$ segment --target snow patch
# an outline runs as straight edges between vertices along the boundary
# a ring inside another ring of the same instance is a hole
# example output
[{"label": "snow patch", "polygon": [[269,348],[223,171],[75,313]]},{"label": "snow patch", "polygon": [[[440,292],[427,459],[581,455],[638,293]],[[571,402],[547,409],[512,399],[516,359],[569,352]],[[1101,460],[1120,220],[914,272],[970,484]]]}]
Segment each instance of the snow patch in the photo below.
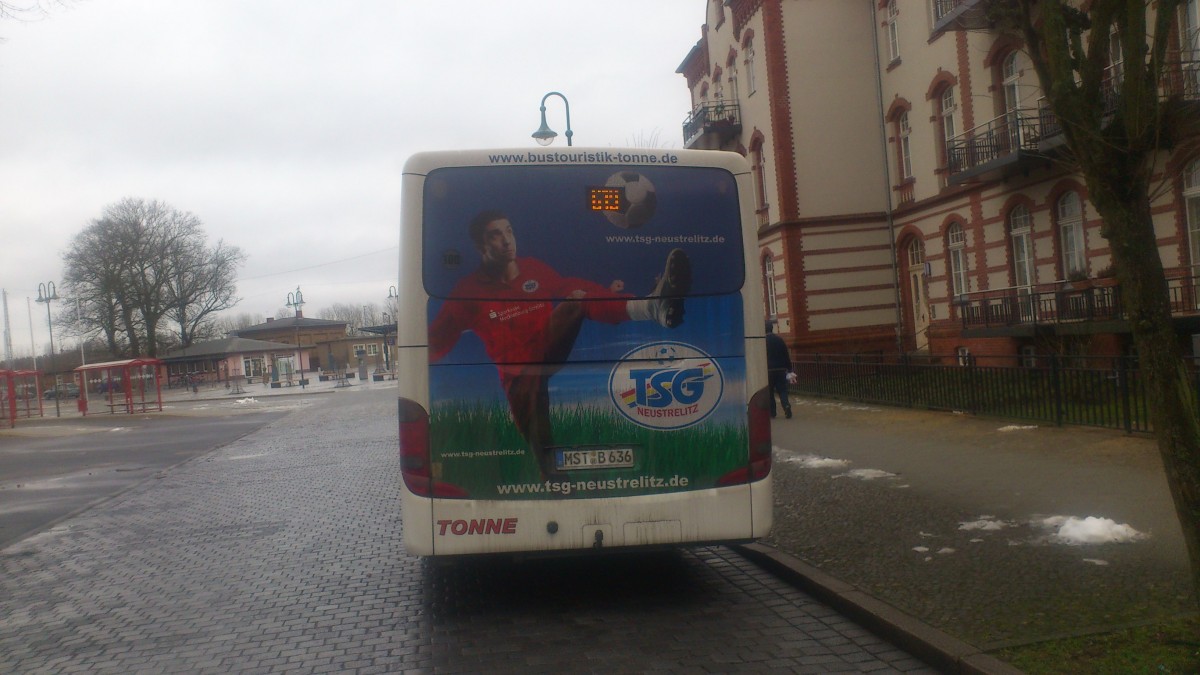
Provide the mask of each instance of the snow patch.
[{"label": "snow patch", "polygon": [[851,463],[847,460],[834,459],[811,454],[795,455],[784,458],[785,462],[798,464],[803,468],[815,469],[820,468],[839,468],[847,466]]},{"label": "snow patch", "polygon": [[1092,516],[1081,518],[1070,516],[1053,516],[1039,520],[1035,520],[1033,524],[1052,531],[1050,538],[1052,542],[1073,545],[1115,543],[1128,543],[1147,538],[1147,534],[1142,533],[1127,524],[1120,524],[1111,519]]},{"label": "snow patch", "polygon": [[840,475],[836,477],[848,477],[863,480],[871,480],[887,478],[894,478],[898,475],[886,471],[875,469],[855,469]]},{"label": "snow patch", "polygon": [[989,515],[981,515],[978,519],[971,521],[960,522],[958,530],[967,531],[997,531],[1015,525],[1012,523],[997,519],[993,516]]},{"label": "snow patch", "polygon": [[235,403],[242,405],[254,404],[258,402],[256,398],[250,397],[235,400]]},{"label": "snow patch", "polygon": [[918,546],[912,548],[913,551],[921,553],[925,553],[931,550],[927,547],[923,546]]},{"label": "snow patch", "polygon": [[1107,566],[1110,564],[1106,561],[1100,559],[1084,558],[1083,561],[1097,566]]},{"label": "snow patch", "polygon": [[1001,432],[1006,432],[1037,429],[1039,427],[1036,425],[1008,425],[997,429]]},{"label": "snow patch", "polygon": [[854,411],[879,412],[881,408],[876,408],[858,405],[850,405],[845,403],[801,400],[793,401],[793,405],[800,406],[805,406],[835,408],[839,410]]}]

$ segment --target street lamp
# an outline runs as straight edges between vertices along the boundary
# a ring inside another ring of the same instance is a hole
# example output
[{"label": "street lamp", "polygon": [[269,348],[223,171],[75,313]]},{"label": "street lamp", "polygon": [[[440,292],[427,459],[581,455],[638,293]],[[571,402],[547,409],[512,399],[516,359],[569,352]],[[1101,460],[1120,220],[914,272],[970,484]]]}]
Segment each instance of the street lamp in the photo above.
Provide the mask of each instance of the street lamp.
[{"label": "street lamp", "polygon": [[566,129],[565,133],[568,147],[572,146],[572,142],[573,132],[570,125],[569,103],[564,95],[558,92],[553,91],[546,94],[543,98],[540,106],[541,120],[541,124],[538,130],[531,135],[540,145],[547,146],[551,144],[557,135],[556,132],[549,128],[546,118],[546,108],[545,101],[551,96],[557,96],[562,99],[565,108],[566,116]]},{"label": "street lamp", "polygon": [[[38,285],[38,297],[35,302],[46,303],[48,327],[50,335],[50,353],[48,362],[51,369],[55,366],[53,364],[55,355],[54,350],[53,335],[50,302],[59,299],[56,292],[56,288],[54,282],[45,282]],[[55,387],[55,398],[56,418],[61,416],[59,397],[61,393],[58,389],[58,380],[56,376]]]},{"label": "street lamp", "polygon": [[385,370],[391,373],[390,360],[389,334],[394,320],[391,314],[387,312],[382,312],[385,326],[384,333],[384,344]]},{"label": "street lamp", "polygon": [[299,319],[302,318],[301,313],[301,307],[305,304],[299,285],[295,292],[288,294],[286,306],[294,309],[295,313],[294,320],[294,325],[297,353],[297,357],[299,361],[300,381],[302,388],[304,387],[304,376],[303,355],[300,343],[299,332]]}]

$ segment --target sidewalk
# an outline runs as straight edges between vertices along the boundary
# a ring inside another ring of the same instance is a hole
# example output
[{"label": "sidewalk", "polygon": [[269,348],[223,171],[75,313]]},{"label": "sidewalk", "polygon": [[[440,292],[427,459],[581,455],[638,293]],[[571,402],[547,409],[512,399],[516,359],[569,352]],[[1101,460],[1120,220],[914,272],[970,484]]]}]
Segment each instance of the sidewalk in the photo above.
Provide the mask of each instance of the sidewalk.
[{"label": "sidewalk", "polygon": [[[1074,634],[1097,631],[1196,611],[1184,545],[1153,439],[1094,429],[1038,427],[948,413],[885,408],[802,398],[794,402],[795,418],[774,422],[776,515],[774,531],[764,543],[838,582],[842,595],[864,594],[984,651]],[[1071,517],[1092,525],[1104,543],[1083,543],[1060,528]]]},{"label": "sidewalk", "polygon": [[[226,388],[226,383],[202,384],[195,393],[185,387],[163,388],[161,392],[163,409],[161,414],[176,414],[188,412],[192,403],[202,403],[209,406],[227,403],[232,410],[249,399],[283,400],[281,397],[359,391],[397,386],[396,380],[373,381],[369,374],[367,380],[347,379],[342,382],[331,380],[322,382],[314,375],[308,378],[309,384],[305,386],[283,384],[277,389],[261,382],[246,384],[243,380]],[[59,414],[56,415],[54,400],[43,401],[41,417],[17,418],[14,430],[58,424],[64,421],[83,419],[84,415],[80,412],[77,399],[63,399],[59,401]],[[122,409],[110,414],[104,395],[92,393],[89,399],[91,409],[86,418],[118,418],[127,413]],[[153,392],[148,392],[149,410],[143,413],[137,408],[135,414],[159,414]],[[1,423],[0,431],[9,430],[7,423]]]},{"label": "sidewalk", "polygon": [[348,378],[341,382],[332,379],[322,382],[316,374],[307,375],[308,385],[300,386],[297,377],[290,386],[286,381],[279,382],[280,387],[271,387],[269,381],[264,383],[260,378],[248,385],[243,378],[227,387],[225,383],[201,384],[195,394],[185,387],[163,388],[162,392],[164,407],[169,402],[182,402],[192,400],[234,399],[245,397],[255,398],[317,393],[331,393],[341,390],[361,389],[365,387],[387,387],[396,385],[396,380],[386,380],[374,382],[369,372],[366,379]]}]

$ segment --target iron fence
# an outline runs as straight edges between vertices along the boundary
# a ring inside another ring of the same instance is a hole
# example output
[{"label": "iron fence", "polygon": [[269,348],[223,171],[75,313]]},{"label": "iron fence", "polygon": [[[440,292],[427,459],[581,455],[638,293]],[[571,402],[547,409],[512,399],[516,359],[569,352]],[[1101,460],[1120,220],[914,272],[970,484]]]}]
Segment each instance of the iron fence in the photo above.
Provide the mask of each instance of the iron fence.
[{"label": "iron fence", "polygon": [[[1111,357],[1017,356],[982,360],[970,357],[915,357],[890,355],[821,355],[802,355],[792,360],[799,381],[791,387],[792,393],[882,405],[965,412],[979,415],[1058,425],[1090,426],[1145,433],[1152,432],[1145,381],[1134,357]],[[1200,392],[1200,371],[1191,363],[1189,371],[1194,392]]]}]

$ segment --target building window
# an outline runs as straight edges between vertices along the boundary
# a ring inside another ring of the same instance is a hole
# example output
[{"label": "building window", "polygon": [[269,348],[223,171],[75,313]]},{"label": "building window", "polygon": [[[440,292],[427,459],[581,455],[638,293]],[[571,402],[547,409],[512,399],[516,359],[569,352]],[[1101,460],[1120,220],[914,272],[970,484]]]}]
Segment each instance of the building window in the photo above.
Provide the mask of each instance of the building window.
[{"label": "building window", "polygon": [[763,258],[763,280],[767,314],[768,318],[775,318],[778,313],[778,306],[776,282],[774,265],[772,257],[768,255]]},{"label": "building window", "polygon": [[1021,72],[1021,65],[1019,52],[1014,51],[1005,58],[1002,64],[1002,95],[1004,123],[1003,127],[1007,130],[1007,149],[1012,150],[1018,149],[1022,146],[1024,133],[1020,110],[1022,101]]},{"label": "building window", "polygon": [[960,224],[954,223],[949,228],[947,234],[947,247],[949,259],[951,276],[951,295],[964,296],[968,291],[967,270],[965,245],[966,241],[964,230]]},{"label": "building window", "polygon": [[1180,27],[1181,59],[1183,66],[1184,89],[1183,94],[1186,98],[1194,99],[1200,96],[1200,0],[1185,0],[1181,5]]},{"label": "building window", "polygon": [[887,32],[889,44],[889,54],[891,63],[899,60],[900,56],[900,50],[898,34],[898,13],[897,0],[889,0],[887,6]]},{"label": "building window", "polygon": [[938,107],[937,116],[940,122],[945,166],[951,166],[950,153],[952,141],[957,134],[957,128],[955,120],[956,104],[955,95],[953,87],[948,86],[943,91],[938,100]]},{"label": "building window", "polygon": [[1009,214],[1009,227],[1014,275],[1014,282],[1017,287],[1029,287],[1033,285],[1033,256],[1031,232],[1032,221],[1028,209],[1022,205],[1018,205]]},{"label": "building window", "polygon": [[968,347],[956,347],[956,356],[958,365],[963,366],[970,366],[972,358]]},{"label": "building window", "polygon": [[[759,141],[752,145],[751,151],[752,167],[752,174],[754,179],[756,210],[762,211],[768,207],[765,179],[765,165],[763,155],[763,144]],[[760,225],[766,224],[761,222]]]},{"label": "building window", "polygon": [[377,344],[374,343],[366,345],[366,349],[367,355],[374,356],[379,355],[379,349]]},{"label": "building window", "polygon": [[1109,38],[1109,62],[1106,68],[1105,79],[1109,89],[1115,91],[1116,87],[1123,80],[1124,62],[1124,57],[1120,34],[1114,29]]},{"label": "building window", "polygon": [[923,246],[920,239],[914,238],[910,243],[908,247],[908,253],[909,267],[914,267],[923,264],[924,260]]},{"label": "building window", "polygon": [[1020,362],[1022,367],[1029,368],[1037,368],[1037,350],[1035,346],[1031,345],[1025,345],[1020,348]]},{"label": "building window", "polygon": [[1087,265],[1081,202],[1079,196],[1073,192],[1068,192],[1058,200],[1057,209],[1062,258],[1063,271],[1066,278],[1086,276]]},{"label": "building window", "polygon": [[910,140],[911,128],[908,117],[908,112],[906,111],[900,114],[898,122],[899,126],[899,162],[902,181],[913,177]]},{"label": "building window", "polygon": [[756,90],[755,63],[755,52],[753,42],[749,42],[744,46],[745,56],[745,74],[747,93],[748,96],[754,94]]},{"label": "building window", "polygon": [[1186,213],[1188,228],[1192,273],[1193,277],[1200,277],[1200,158],[1190,164],[1184,174],[1184,189],[1183,194],[1186,206]]}]

